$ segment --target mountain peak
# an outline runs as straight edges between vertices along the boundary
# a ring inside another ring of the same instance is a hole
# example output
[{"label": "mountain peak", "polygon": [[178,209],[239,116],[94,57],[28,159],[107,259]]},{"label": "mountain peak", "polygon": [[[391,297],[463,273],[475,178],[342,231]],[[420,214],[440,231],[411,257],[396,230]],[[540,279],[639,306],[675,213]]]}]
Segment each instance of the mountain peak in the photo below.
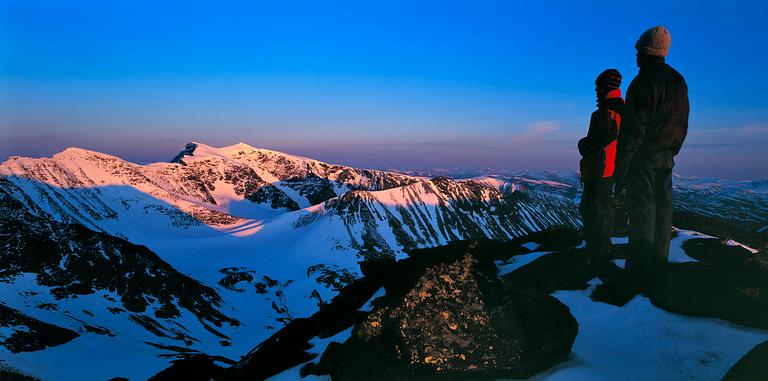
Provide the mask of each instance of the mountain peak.
[{"label": "mountain peak", "polygon": [[58,153],[52,155],[52,158],[61,158],[70,157],[77,156],[75,157],[90,156],[109,157],[111,158],[115,156],[96,151],[91,150],[77,147],[68,147]]},{"label": "mountain peak", "polygon": [[221,147],[214,147],[210,145],[200,142],[194,141],[186,145],[188,146],[191,144],[208,151],[218,151],[227,153],[240,151],[247,150],[260,150],[260,148],[254,147],[248,144],[243,142],[239,142],[235,144],[230,145]]},{"label": "mountain peak", "polygon": [[[56,153],[52,155],[49,159],[55,159],[90,156],[94,156],[112,158],[118,158],[115,156],[104,153],[78,147],[67,147],[61,151]],[[24,156],[13,155],[8,157],[6,161],[29,160],[29,159],[36,160],[41,158],[36,157]]]},{"label": "mountain peak", "polygon": [[185,164],[185,160],[198,160],[211,158],[232,159],[238,156],[250,156],[247,154],[275,155],[289,159],[298,162],[319,162],[313,159],[305,157],[263,148],[255,147],[243,142],[221,147],[217,147],[194,141],[186,144],[185,148],[175,157],[170,161],[176,163]]},{"label": "mountain peak", "polygon": [[77,147],[69,147],[48,157],[36,158],[38,157],[16,156],[9,156],[6,161],[0,163],[0,165],[8,166],[14,163],[25,163],[33,161],[45,160],[64,161],[78,161],[78,160],[90,157],[97,157],[102,159],[117,160],[123,161],[123,160],[115,156],[100,152]]},{"label": "mountain peak", "polygon": [[212,158],[210,157],[223,158],[230,158],[233,153],[246,150],[254,150],[254,148],[243,143],[239,143],[234,145],[219,148],[198,142],[191,142],[186,144],[184,149],[175,157],[170,161],[177,163],[184,164],[183,158],[190,157],[195,159]]},{"label": "mountain peak", "polygon": [[224,147],[221,149],[243,149],[243,150],[247,149],[254,150],[258,148],[249,145],[243,142],[239,142],[235,144],[230,146]]},{"label": "mountain peak", "polygon": [[229,158],[234,155],[241,152],[264,151],[270,151],[260,148],[254,147],[248,144],[241,142],[232,145],[221,147],[216,147],[200,142],[194,141],[186,144],[185,148],[177,156],[173,161],[175,162],[183,156],[208,157],[216,157]]}]

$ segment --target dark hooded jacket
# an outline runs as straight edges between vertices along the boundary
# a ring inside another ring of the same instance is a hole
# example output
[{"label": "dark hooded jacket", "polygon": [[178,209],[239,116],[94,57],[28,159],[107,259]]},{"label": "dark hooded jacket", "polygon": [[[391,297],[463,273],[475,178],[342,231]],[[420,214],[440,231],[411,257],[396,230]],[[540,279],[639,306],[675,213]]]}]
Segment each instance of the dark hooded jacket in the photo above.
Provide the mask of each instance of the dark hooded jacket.
[{"label": "dark hooded jacket", "polygon": [[582,180],[605,178],[609,178],[614,175],[617,144],[617,138],[621,124],[621,116],[624,106],[624,101],[621,97],[621,92],[617,89],[608,93],[606,97],[598,101],[598,109],[592,113],[587,135],[578,142],[579,151],[582,156],[580,163],[580,171]]},{"label": "dark hooded jacket", "polygon": [[683,77],[660,57],[642,57],[639,73],[628,87],[622,131],[618,139],[616,177],[617,182],[622,183],[633,159],[642,156],[651,157],[658,153],[669,153],[670,158],[679,152],[687,134],[689,110],[688,89]]}]

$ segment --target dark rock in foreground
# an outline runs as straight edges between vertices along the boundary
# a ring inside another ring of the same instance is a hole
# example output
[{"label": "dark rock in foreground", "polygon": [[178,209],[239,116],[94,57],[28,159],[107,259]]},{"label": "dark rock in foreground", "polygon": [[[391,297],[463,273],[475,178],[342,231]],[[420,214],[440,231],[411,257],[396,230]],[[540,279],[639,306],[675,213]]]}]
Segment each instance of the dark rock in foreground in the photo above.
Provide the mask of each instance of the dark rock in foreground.
[{"label": "dark rock in foreground", "polygon": [[412,379],[433,378],[437,376],[485,378],[500,377],[528,377],[566,359],[578,331],[578,324],[569,312],[568,308],[553,297],[528,289],[520,289],[496,278],[495,269],[468,253],[452,262],[435,265],[427,269],[412,288],[401,297],[372,313],[366,320],[355,327],[352,338],[343,344],[329,346],[316,369],[321,373],[328,372],[334,380],[377,379]]},{"label": "dark rock in foreground", "polygon": [[714,317],[731,321],[738,324],[764,329],[768,329],[768,269],[763,265],[759,254],[752,254],[740,247],[730,246],[716,239],[692,239],[685,243],[684,248],[687,254],[702,261],[668,265],[659,278],[651,286],[648,293],[653,304],[666,310],[691,316]]},{"label": "dark rock in foreground", "polygon": [[672,263],[667,264],[657,272],[647,276],[647,284],[636,284],[623,271],[615,274],[603,285],[598,286],[591,296],[594,300],[622,306],[638,293],[646,295],[655,306],[671,312],[692,316],[719,318],[745,326],[768,329],[768,259],[764,253],[752,253],[742,247],[728,244],[718,239],[689,239],[682,245],[686,253],[698,262]]},{"label": "dark rock in foreground", "polygon": [[722,381],[764,381],[768,375],[768,341],[758,345],[751,350],[730,369],[723,378]]},{"label": "dark rock in foreground", "polygon": [[558,290],[583,290],[589,287],[588,281],[596,276],[588,264],[586,253],[571,248],[569,251],[545,255],[505,276],[504,279],[519,285],[535,289],[545,293],[551,293]]}]

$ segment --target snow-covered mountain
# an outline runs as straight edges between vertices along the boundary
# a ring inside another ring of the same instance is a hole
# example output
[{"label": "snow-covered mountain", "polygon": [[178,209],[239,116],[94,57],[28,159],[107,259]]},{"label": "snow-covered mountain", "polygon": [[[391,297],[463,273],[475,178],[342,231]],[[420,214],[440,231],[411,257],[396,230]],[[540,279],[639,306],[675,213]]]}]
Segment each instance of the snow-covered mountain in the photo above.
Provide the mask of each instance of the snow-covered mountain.
[{"label": "snow-covered mountain", "polygon": [[[482,173],[478,176],[455,178],[353,168],[240,144],[219,148],[191,142],[170,162],[140,165],[106,154],[71,147],[49,158],[12,157],[0,165],[0,301],[5,315],[0,320],[0,353],[8,365],[45,379],[105,379],[115,376],[143,379],[165,367],[171,359],[201,351],[225,361],[234,360],[293,319],[310,315],[361,274],[359,261],[381,257],[404,258],[411,249],[439,246],[453,241],[482,238],[508,240],[555,227],[578,229],[581,224],[576,204],[580,191],[577,173],[557,172]],[[677,178],[675,187],[684,204],[678,207],[700,216],[729,215],[731,208],[740,215],[735,221],[766,225],[766,185],[720,182],[717,191],[711,183]],[[18,350],[18,340],[46,329],[56,331],[62,340]],[[719,202],[701,202],[704,195]]]},{"label": "snow-covered mountain", "polygon": [[225,228],[256,221],[268,221],[297,210],[297,227],[306,226],[323,215],[343,225],[348,232],[348,244],[359,250],[365,247],[386,252],[393,252],[420,246],[441,244],[452,240],[482,237],[506,239],[557,225],[579,226],[577,211],[563,194],[576,192],[573,186],[555,182],[523,178],[429,179],[382,171],[359,169],[331,164],[240,144],[216,149],[199,143],[190,143],[172,162],[137,165],[112,156],[73,147],[49,158],[36,159],[13,157],[0,166],[0,173],[6,180],[2,185],[6,191],[31,208],[43,210],[61,222],[79,223],[93,230],[107,232],[144,244],[152,234],[146,227]]},{"label": "snow-covered mountain", "polygon": [[388,253],[422,247],[444,244],[451,241],[476,238],[509,239],[556,226],[578,227],[580,223],[578,213],[572,201],[554,192],[545,191],[531,192],[515,183],[492,178],[465,180],[456,180],[441,177],[428,180],[422,180],[405,186],[377,192],[352,191],[309,210],[307,214],[297,221],[298,225],[315,223],[324,218],[330,221],[340,220],[348,231],[351,244],[361,252]]},{"label": "snow-covered mountain", "polygon": [[[144,166],[131,163],[113,156],[77,148],[69,148],[49,158],[36,159],[11,157],[0,166],[0,172],[14,187],[13,191],[19,199],[31,200],[62,221],[78,222],[98,230],[105,229],[104,220],[120,220],[139,209],[146,215],[163,214],[176,226],[209,225],[228,225],[245,218],[260,218],[278,211],[292,211],[320,203],[352,189],[379,190],[405,185],[418,180],[410,176],[374,170],[365,170],[330,164],[268,150],[254,148],[242,143],[222,148],[215,148],[198,143],[191,143],[169,163],[156,163]],[[154,201],[140,200],[142,195],[150,196]]]}]

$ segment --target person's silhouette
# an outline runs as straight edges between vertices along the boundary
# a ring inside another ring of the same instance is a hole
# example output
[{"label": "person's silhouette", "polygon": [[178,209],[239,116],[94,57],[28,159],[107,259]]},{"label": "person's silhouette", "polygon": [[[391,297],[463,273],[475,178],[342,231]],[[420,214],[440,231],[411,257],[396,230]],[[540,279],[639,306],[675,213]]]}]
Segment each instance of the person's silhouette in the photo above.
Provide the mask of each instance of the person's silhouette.
[{"label": "person's silhouette", "polygon": [[671,233],[672,211],[672,170],[674,166],[674,158],[680,150],[687,134],[689,111],[688,89],[683,76],[665,62],[671,42],[670,32],[664,26],[656,26],[643,33],[636,44],[639,73],[632,81],[627,92],[627,102],[622,129],[618,139],[616,178],[616,192],[625,194],[626,205],[630,218],[628,231],[629,235],[629,250],[626,267],[629,274],[641,288],[649,284],[652,278],[659,273],[659,268],[667,262]]}]

